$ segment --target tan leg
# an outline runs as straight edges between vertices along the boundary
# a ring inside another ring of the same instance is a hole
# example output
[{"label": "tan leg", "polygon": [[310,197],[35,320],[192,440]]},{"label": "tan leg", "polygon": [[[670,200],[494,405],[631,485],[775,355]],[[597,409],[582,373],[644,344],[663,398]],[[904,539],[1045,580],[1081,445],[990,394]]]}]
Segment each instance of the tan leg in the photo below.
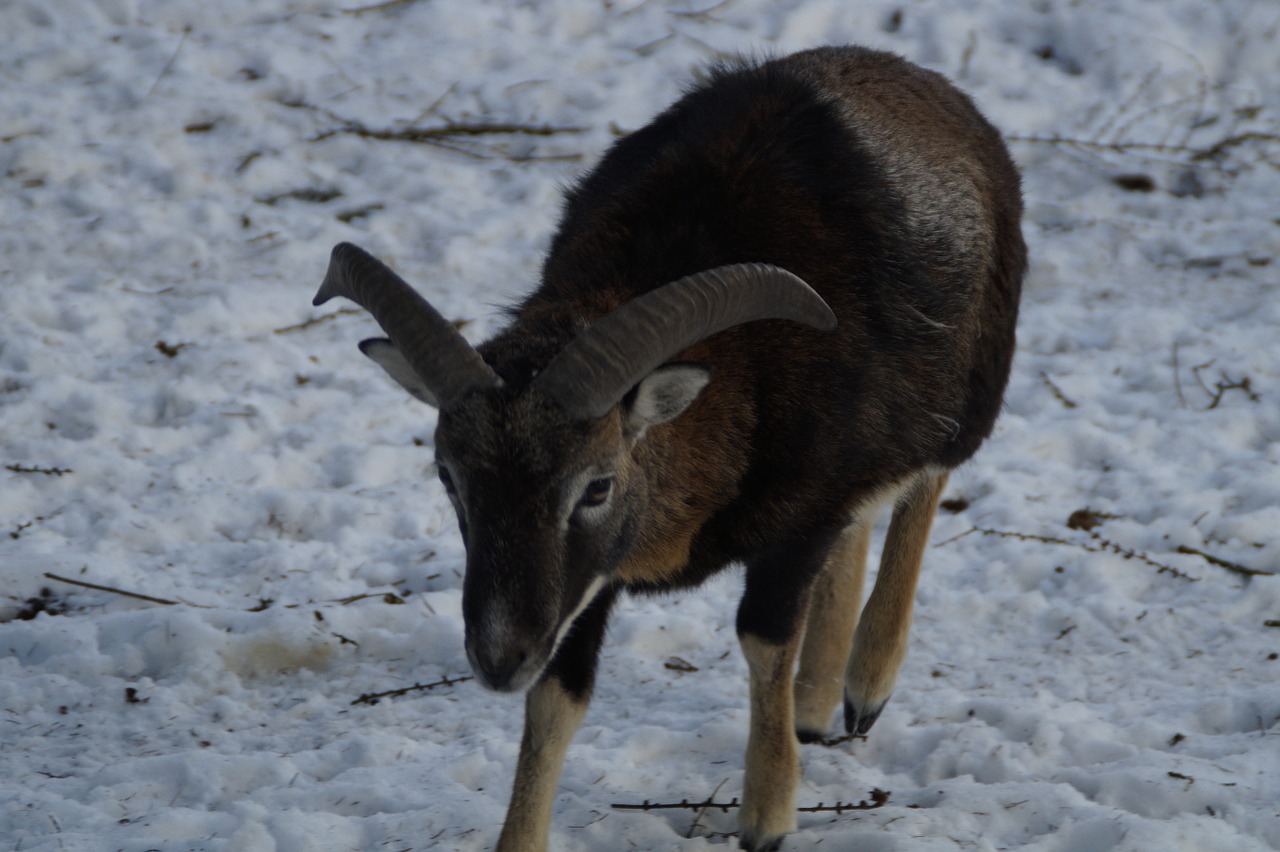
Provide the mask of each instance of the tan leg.
[{"label": "tan leg", "polygon": [[845,673],[860,606],[873,517],[859,519],[844,532],[828,557],[823,570],[814,583],[794,687],[796,732],[801,742],[809,742],[821,738],[827,731],[834,711],[843,696]]},{"label": "tan leg", "polygon": [[856,629],[845,680],[845,727],[851,733],[865,734],[878,717],[893,690],[900,665],[905,657],[915,591],[921,564],[938,500],[947,480],[947,473],[922,473],[896,504],[886,539],[878,577]]},{"label": "tan leg", "polygon": [[799,631],[785,644],[773,644],[748,634],[739,637],[749,669],[751,706],[750,729],[746,754],[744,787],[740,815],[740,846],[753,852],[776,849],[783,835],[795,827],[794,793],[800,774],[797,742],[794,733],[792,683],[792,674],[800,639]]},{"label": "tan leg", "polygon": [[547,676],[534,685],[526,697],[525,723],[510,805],[497,847],[497,852],[546,852],[553,805],[567,748],[587,708],[587,700],[575,698],[563,689],[558,679]]}]

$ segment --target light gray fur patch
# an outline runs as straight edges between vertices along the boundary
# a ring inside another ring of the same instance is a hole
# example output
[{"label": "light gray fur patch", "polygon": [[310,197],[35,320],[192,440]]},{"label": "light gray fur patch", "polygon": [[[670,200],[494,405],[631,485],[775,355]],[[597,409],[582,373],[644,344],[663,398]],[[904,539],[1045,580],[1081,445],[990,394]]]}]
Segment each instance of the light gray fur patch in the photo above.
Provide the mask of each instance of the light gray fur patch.
[{"label": "light gray fur patch", "polygon": [[362,341],[359,345],[361,352],[381,366],[387,374],[415,398],[433,407],[438,407],[438,402],[414,369],[396,346],[388,338],[373,338]]},{"label": "light gray fur patch", "polygon": [[640,435],[648,428],[674,419],[690,405],[710,380],[711,374],[708,368],[695,364],[668,364],[653,371],[638,384],[635,397],[628,413],[628,431]]}]

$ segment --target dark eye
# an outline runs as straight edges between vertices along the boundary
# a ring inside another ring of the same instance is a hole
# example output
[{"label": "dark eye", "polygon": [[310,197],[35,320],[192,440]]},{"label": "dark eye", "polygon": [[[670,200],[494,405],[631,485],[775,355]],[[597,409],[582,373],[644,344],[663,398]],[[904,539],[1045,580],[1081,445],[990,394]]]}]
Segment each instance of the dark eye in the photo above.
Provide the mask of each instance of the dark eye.
[{"label": "dark eye", "polygon": [[452,478],[447,469],[443,466],[438,464],[437,469],[438,477],[445,489],[451,493],[455,493],[455,486]]},{"label": "dark eye", "polygon": [[606,477],[593,480],[587,485],[579,502],[579,506],[592,507],[603,505],[609,497],[613,486],[613,477]]}]

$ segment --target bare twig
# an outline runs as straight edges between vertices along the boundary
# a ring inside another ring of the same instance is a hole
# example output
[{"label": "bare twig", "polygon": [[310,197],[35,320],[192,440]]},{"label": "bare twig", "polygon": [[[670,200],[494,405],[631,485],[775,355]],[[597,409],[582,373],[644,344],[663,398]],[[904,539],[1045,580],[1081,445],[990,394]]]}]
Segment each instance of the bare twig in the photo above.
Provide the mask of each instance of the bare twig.
[{"label": "bare twig", "polygon": [[154,346],[155,350],[166,356],[168,358],[173,359],[179,354],[182,349],[189,348],[194,344],[183,342],[175,344],[170,344],[163,340],[160,340]]},{"label": "bare twig", "polygon": [[334,312],[310,319],[300,323],[275,329],[274,328],[273,333],[278,334],[283,334],[306,329],[310,327],[343,315],[352,315],[361,313],[359,309],[346,308],[342,308]]},{"label": "bare twig", "polygon": [[41,474],[49,476],[56,476],[60,477],[74,472],[72,469],[32,467],[27,467],[17,464],[5,465],[5,469],[13,473],[26,474]]},{"label": "bare twig", "polygon": [[358,122],[345,120],[329,114],[335,120],[341,122],[340,126],[317,134],[310,141],[321,141],[340,134],[349,134],[380,141],[396,141],[429,145],[477,159],[485,160],[499,158],[512,162],[577,161],[583,157],[579,152],[560,154],[518,154],[493,148],[479,149],[461,144],[460,139],[488,136],[517,135],[543,137],[586,132],[584,127],[537,125],[497,122],[462,123],[449,121],[441,125],[424,127],[418,126],[395,128],[371,128]]},{"label": "bare twig", "polygon": [[1206,410],[1212,410],[1218,407],[1226,391],[1237,390],[1242,391],[1250,401],[1257,402],[1260,396],[1252,389],[1250,377],[1246,376],[1238,380],[1230,379],[1226,373],[1221,373],[1222,378],[1215,383],[1215,389],[1210,402]]},{"label": "bare twig", "polygon": [[1180,378],[1179,357],[1179,344],[1176,340],[1172,345],[1172,364],[1177,398],[1181,407],[1185,409],[1188,407],[1183,391]]},{"label": "bare twig", "polygon": [[842,813],[846,811],[869,810],[880,808],[888,802],[891,792],[874,788],[869,794],[870,801],[862,801],[856,804],[838,802],[832,806],[828,806],[821,802],[817,806],[809,807],[798,807],[797,811],[806,813],[829,812]]},{"label": "bare twig", "polygon": [[374,592],[372,593],[362,593],[338,599],[329,600],[328,603],[336,603],[345,606],[355,603],[362,600],[373,599],[381,599],[385,604],[396,605],[402,605],[406,602],[402,597],[394,592]]},{"label": "bare twig", "polygon": [[1251,141],[1272,142],[1280,142],[1280,134],[1255,131],[1248,131],[1227,137],[1206,148],[1194,150],[1191,157],[1192,161],[1199,161],[1218,158],[1226,150]]},{"label": "bare twig", "polygon": [[1143,554],[1106,539],[1096,532],[1090,532],[1089,537],[1095,544],[1067,540],[1054,537],[976,527],[940,543],[939,547],[974,533],[989,536],[1033,542],[1071,547],[1093,553],[1110,553],[1118,555],[1127,560],[1135,560],[1156,568],[1158,573],[1164,573],[1191,582],[1198,582],[1200,578],[1193,577],[1175,568],[1155,561]]},{"label": "bare twig", "polygon": [[[686,838],[692,838],[694,833],[700,825],[701,820],[706,813],[707,809],[703,808],[697,812],[686,834]],[[708,801],[713,801],[716,795],[724,785],[728,779],[723,779],[716,787],[708,798]]]},{"label": "bare twig", "polygon": [[1077,403],[1066,396],[1064,392],[1052,381],[1046,372],[1041,371],[1040,375],[1043,382],[1052,392],[1057,399],[1068,409],[1074,409],[1078,407]]},{"label": "bare twig", "polygon": [[377,693],[367,693],[363,694],[351,702],[352,706],[361,704],[376,705],[381,698],[395,697],[401,697],[413,691],[428,691],[435,688],[451,686],[455,684],[473,680],[471,675],[463,675],[455,678],[445,677],[437,681],[425,684],[415,684],[411,686]]},{"label": "bare twig", "polygon": [[584,133],[586,128],[571,126],[533,125],[499,122],[456,123],[452,122],[430,127],[370,128],[358,122],[347,122],[342,126],[319,134],[310,141],[319,141],[341,134],[350,134],[382,141],[427,142],[458,137],[467,137],[493,135],[525,135],[546,137],[555,135]]},{"label": "bare twig", "polygon": [[360,16],[367,13],[386,11],[402,6],[408,5],[418,0],[383,0],[385,1],[369,5],[338,10],[343,14],[355,16]]},{"label": "bare twig", "polygon": [[1127,142],[1107,142],[1069,137],[1054,134],[1046,136],[1036,135],[1015,135],[1006,136],[1006,141],[1016,143],[1044,144],[1095,151],[1119,153],[1142,152],[1168,154],[1194,154],[1201,150],[1183,145],[1155,143]]},{"label": "bare twig", "polygon": [[694,20],[703,21],[714,20],[713,15],[734,1],[732,0],[720,0],[720,1],[706,8],[698,10],[668,10],[668,14],[678,17]]},{"label": "bare twig", "polygon": [[168,74],[176,62],[188,37],[192,30],[192,26],[188,25],[183,28],[179,42],[174,52],[153,83],[146,93],[144,97],[150,97],[158,86],[163,78]]},{"label": "bare twig", "polygon": [[1277,572],[1255,569],[1231,562],[1186,545],[1180,545],[1177,549],[1178,553],[1193,555],[1199,556],[1211,564],[1245,576],[1276,576]]},{"label": "bare twig", "polygon": [[[642,804],[622,803],[612,803],[611,808],[621,810],[639,810],[646,811],[664,809],[675,809],[694,810],[703,813],[708,809],[718,809],[725,813],[741,806],[737,797],[727,802],[716,802],[712,796],[705,801],[691,803],[686,798],[677,803],[653,803],[646,799]],[[838,802],[829,806],[821,801],[817,806],[797,807],[796,811],[808,813],[827,812],[842,813],[846,811],[869,810],[885,806],[891,794],[888,790],[873,789],[869,794],[870,800],[853,803]]]},{"label": "bare twig", "polygon": [[678,803],[652,803],[647,799],[641,804],[617,803],[611,804],[611,808],[621,810],[640,810],[645,811],[663,809],[680,809],[700,811],[704,812],[710,808],[716,808],[726,813],[731,809],[740,807],[737,797],[728,802],[716,802],[710,798],[701,802],[691,803],[686,799]]},{"label": "bare twig", "polygon": [[107,586],[64,577],[45,571],[44,576],[52,580],[104,592],[167,606],[185,605],[200,608],[211,608],[211,607],[160,598]]},{"label": "bare twig", "polygon": [[1053,134],[1049,135],[1009,135],[1006,140],[1013,143],[1044,144],[1092,151],[1124,154],[1133,153],[1172,155],[1194,162],[1222,159],[1225,153],[1236,147],[1252,142],[1267,143],[1280,143],[1280,134],[1260,131],[1248,131],[1231,135],[1205,147],[1198,147],[1185,144],[1126,141],[1103,142],[1096,139],[1084,139]]},{"label": "bare twig", "polygon": [[[1160,73],[1160,68],[1157,66],[1149,70],[1132,92],[1098,128],[1094,134],[1092,141],[1098,141],[1109,132],[1119,118],[1131,109],[1144,92]],[[1117,131],[1113,138],[1120,136]]]}]

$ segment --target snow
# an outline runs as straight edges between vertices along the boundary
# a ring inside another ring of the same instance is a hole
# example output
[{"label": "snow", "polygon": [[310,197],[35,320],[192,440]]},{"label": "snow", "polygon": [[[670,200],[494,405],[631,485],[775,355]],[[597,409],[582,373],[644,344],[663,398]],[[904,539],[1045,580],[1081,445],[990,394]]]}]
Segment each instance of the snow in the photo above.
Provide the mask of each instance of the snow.
[{"label": "snow", "polygon": [[[431,0],[357,9],[360,0],[12,0],[0,8],[0,504],[0,835],[5,849],[241,850],[486,849],[497,839],[518,744],[523,703],[463,681],[358,705],[360,695],[462,677],[461,548],[448,500],[430,470],[434,414],[393,387],[353,346],[375,328],[364,314],[309,305],[333,243],[351,239],[387,260],[478,342],[535,278],[564,187],[612,141],[671,102],[694,71],[724,52],[763,55],[850,41],[894,50],[956,79],[1006,134],[1024,175],[1031,256],[1015,370],[997,435],[951,481],[929,550],[908,660],[896,694],[866,742],[803,746],[802,806],[889,798],[875,810],[803,813],[786,849],[1267,850],[1280,840],[1280,348],[1280,207],[1280,13],[1272,3],[1189,0],[1081,3],[608,0]],[[731,625],[741,578],[730,572],[691,594],[623,602],[610,629],[595,699],[569,753],[554,816],[553,849],[705,850],[734,844],[734,811],[616,810],[611,803],[730,801],[741,792],[748,687]],[[450,122],[545,126],[548,134],[486,134],[408,143],[342,131],[438,127]],[[67,579],[149,596],[170,605],[69,583]]]}]

